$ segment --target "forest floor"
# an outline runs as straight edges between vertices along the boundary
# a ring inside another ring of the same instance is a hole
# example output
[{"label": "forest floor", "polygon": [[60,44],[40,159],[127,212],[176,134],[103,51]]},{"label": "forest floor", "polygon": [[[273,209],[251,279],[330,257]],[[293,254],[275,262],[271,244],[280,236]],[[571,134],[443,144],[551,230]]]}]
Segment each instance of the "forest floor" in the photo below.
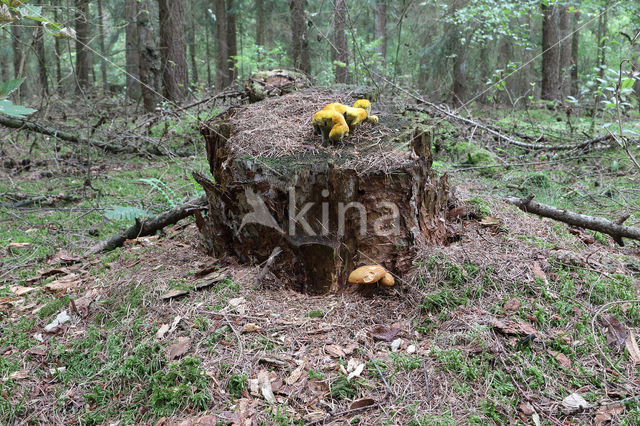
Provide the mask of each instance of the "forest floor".
[{"label": "forest floor", "polygon": [[[640,243],[629,241],[621,248],[604,235],[526,214],[500,200],[500,196],[535,194],[537,201],[612,219],[629,212],[628,226],[640,225],[640,173],[620,148],[558,156],[516,150],[455,124],[435,118],[435,169],[448,173],[457,198],[471,216],[450,223],[458,238],[447,246],[423,248],[415,260],[415,271],[396,286],[365,296],[354,292],[312,297],[255,281],[259,268],[214,259],[202,251],[196,227],[190,218],[151,237],[140,237],[109,253],[85,256],[87,249],[130,223],[134,213],[155,214],[202,192],[190,176],[191,171],[209,172],[204,151],[193,121],[170,118],[150,130],[165,146],[193,149],[191,157],[146,157],[135,155],[105,155],[92,149],[60,144],[42,137],[2,130],[0,233],[0,423],[85,424],[413,424],[640,424]],[[571,137],[562,113],[544,107],[521,112],[485,109],[480,118],[513,133],[543,134],[552,142]],[[589,126],[589,120],[573,117],[574,138]],[[628,128],[639,131],[640,123],[629,119]],[[635,143],[630,152],[640,158],[640,147]]]}]

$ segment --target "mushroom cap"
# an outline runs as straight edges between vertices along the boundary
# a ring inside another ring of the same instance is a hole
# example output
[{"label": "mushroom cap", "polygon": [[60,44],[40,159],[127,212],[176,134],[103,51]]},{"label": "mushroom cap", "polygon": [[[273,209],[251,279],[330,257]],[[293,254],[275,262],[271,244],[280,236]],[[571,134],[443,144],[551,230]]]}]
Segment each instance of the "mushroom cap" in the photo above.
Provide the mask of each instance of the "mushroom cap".
[{"label": "mushroom cap", "polygon": [[356,269],[350,274],[348,278],[348,282],[354,284],[371,284],[375,283],[385,276],[386,270],[382,266],[378,265],[365,265],[367,266],[362,266]]},{"label": "mushroom cap", "polygon": [[371,103],[369,100],[365,99],[360,99],[356,101],[355,101],[353,105],[354,108],[360,108],[364,109],[367,113],[370,113],[371,109]]},{"label": "mushroom cap", "polygon": [[391,287],[389,286],[394,286],[395,282],[394,276],[387,272],[385,274],[380,281],[380,283],[381,285]]}]

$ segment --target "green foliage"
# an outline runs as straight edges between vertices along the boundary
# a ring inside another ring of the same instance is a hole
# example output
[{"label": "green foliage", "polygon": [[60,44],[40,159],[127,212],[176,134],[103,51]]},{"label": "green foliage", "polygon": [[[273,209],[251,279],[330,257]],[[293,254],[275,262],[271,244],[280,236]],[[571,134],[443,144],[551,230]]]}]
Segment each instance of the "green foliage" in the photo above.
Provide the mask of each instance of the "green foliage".
[{"label": "green foliage", "polygon": [[161,193],[168,205],[173,208],[177,206],[179,202],[175,193],[166,183],[159,179],[155,178],[144,178],[139,180],[149,185]]},{"label": "green foliage", "polygon": [[148,211],[138,208],[130,206],[124,206],[114,205],[105,210],[104,214],[107,219],[114,220],[124,222],[131,222],[138,218],[142,218],[149,217],[150,213]]},{"label": "green foliage", "polygon": [[229,379],[227,388],[230,394],[237,398],[242,398],[242,392],[247,388],[248,378],[247,374],[233,374]]},{"label": "green foliage", "polygon": [[351,399],[355,398],[358,394],[359,389],[360,385],[357,379],[348,380],[347,376],[340,375],[337,379],[332,382],[330,386],[330,394],[332,398],[338,400],[347,399]]}]

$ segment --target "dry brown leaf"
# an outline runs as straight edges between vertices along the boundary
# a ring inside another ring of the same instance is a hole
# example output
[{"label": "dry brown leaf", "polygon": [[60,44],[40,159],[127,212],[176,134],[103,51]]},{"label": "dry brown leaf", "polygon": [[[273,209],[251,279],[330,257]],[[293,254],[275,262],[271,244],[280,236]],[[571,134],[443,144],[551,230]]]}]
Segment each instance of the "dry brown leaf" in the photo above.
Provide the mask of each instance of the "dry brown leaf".
[{"label": "dry brown leaf", "polygon": [[176,342],[169,347],[167,351],[169,360],[173,360],[187,353],[191,346],[192,339],[185,337],[179,337]]},{"label": "dry brown leaf", "polygon": [[13,286],[9,289],[18,297],[20,297],[29,293],[33,291],[37,290],[37,288],[31,287],[17,286]]},{"label": "dry brown leaf", "polygon": [[568,415],[585,409],[590,408],[590,404],[578,393],[573,393],[563,399],[561,408],[562,412]]},{"label": "dry brown leaf", "polygon": [[328,345],[324,348],[326,353],[331,356],[336,358],[340,358],[345,356],[345,354],[344,350],[341,346],[333,344],[329,345]]},{"label": "dry brown leaf", "polygon": [[496,227],[500,226],[502,222],[500,218],[496,217],[488,216],[486,216],[481,219],[479,223],[483,226],[488,227]]},{"label": "dry brown leaf", "polygon": [[166,335],[169,330],[170,327],[169,324],[163,324],[158,330],[156,333],[156,339],[160,340],[161,339]]},{"label": "dry brown leaf", "polygon": [[606,315],[608,316],[603,317],[603,324],[607,330],[606,338],[606,342],[609,347],[618,351],[622,349],[625,345],[626,337],[627,339],[628,330],[625,325],[616,318],[610,315]]},{"label": "dry brown leaf", "polygon": [[246,323],[243,328],[243,332],[247,333],[259,331],[261,330],[261,327],[254,323]]},{"label": "dry brown leaf", "polygon": [[80,262],[81,258],[74,256],[70,255],[68,251],[64,250],[59,250],[58,252],[45,262],[50,265],[60,264],[63,265],[71,265]]},{"label": "dry brown leaf", "polygon": [[623,404],[612,404],[601,406],[598,410],[594,418],[594,425],[599,426],[603,425],[608,422],[612,421],[614,416],[619,416],[624,413],[624,408]]},{"label": "dry brown leaf", "polygon": [[27,370],[22,369],[17,371],[13,372],[9,375],[9,379],[14,380],[22,380],[26,379],[30,377],[30,374],[28,370]]},{"label": "dry brown leaf", "polygon": [[555,351],[551,350],[547,350],[548,353],[559,363],[566,368],[570,368],[571,366],[571,362],[567,356],[560,352]]},{"label": "dry brown leaf", "polygon": [[636,341],[633,331],[629,329],[629,332],[625,341],[625,345],[627,350],[629,354],[629,357],[633,365],[640,364],[640,350]]},{"label": "dry brown leaf", "polygon": [[519,410],[526,416],[532,416],[535,412],[535,410],[529,402],[525,401],[524,401],[519,404]]},{"label": "dry brown leaf", "polygon": [[76,273],[71,273],[49,283],[44,286],[47,291],[55,293],[62,293],[69,292],[77,287],[81,283],[81,279]]},{"label": "dry brown leaf", "polygon": [[372,327],[369,333],[374,339],[383,341],[390,342],[394,339],[399,332],[401,328],[394,327],[390,327],[386,325],[379,324]]},{"label": "dry brown leaf", "polygon": [[512,298],[506,302],[504,306],[505,310],[513,311],[517,311],[520,307],[521,306],[521,302],[516,298]]},{"label": "dry brown leaf", "polygon": [[265,400],[271,404],[275,404],[276,402],[275,398],[271,384],[268,371],[262,370],[258,374],[258,381],[260,385],[260,389],[261,393]]},{"label": "dry brown leaf", "polygon": [[531,269],[535,277],[540,279],[546,284],[548,284],[548,280],[546,275],[542,269],[542,268],[539,262],[535,261],[534,261],[531,267]]},{"label": "dry brown leaf", "polygon": [[510,319],[500,320],[493,318],[490,324],[504,334],[509,335],[530,335],[532,334],[537,336],[538,334],[534,327],[530,324],[520,320],[515,321]]},{"label": "dry brown leaf", "polygon": [[353,410],[362,408],[372,406],[376,404],[376,400],[369,398],[361,398],[361,399],[354,401],[350,404],[349,409]]},{"label": "dry brown leaf", "polygon": [[287,385],[291,386],[292,385],[296,383],[301,377],[305,367],[306,363],[304,362],[296,368],[285,381]]}]

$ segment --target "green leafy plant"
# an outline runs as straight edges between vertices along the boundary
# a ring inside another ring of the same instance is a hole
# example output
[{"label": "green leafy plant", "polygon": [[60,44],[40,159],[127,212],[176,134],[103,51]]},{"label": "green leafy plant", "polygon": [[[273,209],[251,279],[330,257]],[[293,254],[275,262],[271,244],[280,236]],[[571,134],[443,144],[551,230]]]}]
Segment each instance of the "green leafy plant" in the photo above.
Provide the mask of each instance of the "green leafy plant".
[{"label": "green leafy plant", "polygon": [[147,211],[136,207],[126,206],[114,205],[105,210],[104,215],[109,219],[118,221],[127,222],[133,221],[138,218],[148,217],[151,214]]},{"label": "green leafy plant", "polygon": [[173,190],[165,183],[159,179],[155,178],[144,178],[139,180],[149,185],[160,192],[163,196],[169,205],[172,208],[177,206],[179,201],[177,196]]}]

